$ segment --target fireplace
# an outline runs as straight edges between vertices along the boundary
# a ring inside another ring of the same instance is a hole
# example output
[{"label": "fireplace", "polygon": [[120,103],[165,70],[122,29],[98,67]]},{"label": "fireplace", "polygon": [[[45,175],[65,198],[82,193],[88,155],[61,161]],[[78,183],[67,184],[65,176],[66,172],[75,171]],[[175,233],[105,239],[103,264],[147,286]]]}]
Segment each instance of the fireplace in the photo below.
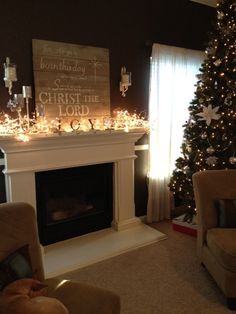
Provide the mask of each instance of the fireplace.
[{"label": "fireplace", "polygon": [[100,164],[47,171],[35,172],[36,188],[36,195],[38,223],[40,240],[43,245],[54,243],[59,241],[107,228],[111,226],[113,215],[113,163]]},{"label": "fireplace", "polygon": [[[32,136],[30,142],[20,142],[12,137],[3,138],[0,142],[0,147],[4,154],[4,170],[7,202],[27,202],[35,208],[38,215],[37,192],[37,174],[59,170],[79,168],[108,164],[112,165],[112,176],[113,180],[112,193],[112,219],[111,228],[107,228],[47,245],[42,245],[43,258],[45,271],[47,278],[59,275],[107,258],[147,244],[153,243],[160,239],[160,232],[142,223],[141,219],[135,216],[134,191],[134,174],[135,144],[143,134],[142,130],[138,129],[127,132],[111,130],[103,131],[96,131],[67,134],[62,133],[43,136],[38,135]],[[67,219],[62,219],[63,224]],[[54,225],[61,223],[57,221]],[[165,237],[162,233],[161,238]]]},{"label": "fireplace", "polygon": [[1,140],[0,145],[4,154],[5,166],[4,172],[5,177],[7,201],[21,201],[29,203],[37,210],[36,189],[36,185],[35,174],[40,172],[108,163],[113,163],[113,209],[112,228],[117,231],[141,224],[140,219],[135,216],[134,191],[134,174],[135,144],[143,134],[143,130],[133,130],[129,132],[119,131],[96,131],[67,134],[37,135],[31,137],[30,141],[26,142],[21,142],[12,137]]}]

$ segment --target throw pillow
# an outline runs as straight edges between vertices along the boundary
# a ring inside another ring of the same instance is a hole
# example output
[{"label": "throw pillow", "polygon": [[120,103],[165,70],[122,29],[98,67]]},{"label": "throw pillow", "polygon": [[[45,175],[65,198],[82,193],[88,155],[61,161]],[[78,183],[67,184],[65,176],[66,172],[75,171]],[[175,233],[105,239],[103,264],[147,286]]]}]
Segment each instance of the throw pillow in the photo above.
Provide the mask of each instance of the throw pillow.
[{"label": "throw pillow", "polygon": [[218,227],[227,228],[236,228],[236,199],[219,199],[221,200],[216,200],[215,203],[217,211],[218,225]]},{"label": "throw pillow", "polygon": [[31,298],[35,298],[34,297],[46,295],[46,289],[47,285],[42,284],[41,282],[35,279],[31,279],[25,278],[27,279],[19,279],[9,284],[3,289],[2,294],[5,295],[25,295]]},{"label": "throw pillow", "polygon": [[[21,279],[13,282],[3,289],[2,293],[0,295],[0,313],[3,314],[69,314],[69,313],[65,306],[57,299],[44,296],[45,292],[44,286],[38,281],[34,279]],[[42,288],[38,290],[38,287],[42,287]],[[37,290],[37,292],[34,291]]]},{"label": "throw pillow", "polygon": [[0,290],[2,290],[5,286],[14,281],[18,279],[25,278],[32,278],[33,274],[28,250],[28,245],[25,245],[9,255],[4,260],[0,262]]}]

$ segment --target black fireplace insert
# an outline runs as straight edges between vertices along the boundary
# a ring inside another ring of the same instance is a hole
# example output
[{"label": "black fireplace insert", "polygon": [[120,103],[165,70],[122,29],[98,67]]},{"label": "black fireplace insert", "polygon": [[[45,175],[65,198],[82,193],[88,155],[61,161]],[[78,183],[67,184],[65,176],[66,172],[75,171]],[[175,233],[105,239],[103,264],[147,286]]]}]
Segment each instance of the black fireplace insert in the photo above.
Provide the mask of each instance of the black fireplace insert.
[{"label": "black fireplace insert", "polygon": [[36,186],[36,192],[37,212],[39,235],[41,243],[46,245],[71,238],[88,233],[110,227],[113,216],[113,163],[106,163],[79,167],[38,172],[35,174]]}]

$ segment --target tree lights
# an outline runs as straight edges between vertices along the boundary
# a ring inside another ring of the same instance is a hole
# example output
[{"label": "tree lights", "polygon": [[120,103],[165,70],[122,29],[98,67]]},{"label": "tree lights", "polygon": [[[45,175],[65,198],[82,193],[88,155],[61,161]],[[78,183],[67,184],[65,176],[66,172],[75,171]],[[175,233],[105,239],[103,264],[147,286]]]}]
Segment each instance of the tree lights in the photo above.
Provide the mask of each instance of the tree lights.
[{"label": "tree lights", "polygon": [[195,205],[192,184],[192,176],[194,172],[201,171],[208,169],[223,169],[236,167],[236,45],[235,41],[236,35],[236,7],[233,0],[221,0],[217,6],[217,21],[214,33],[205,52],[207,57],[202,64],[196,86],[195,96],[189,107],[190,117],[184,126],[184,140],[181,147],[182,155],[176,161],[176,168],[173,172],[170,182],[170,189],[181,200],[182,204],[186,204],[192,214],[194,213]]}]

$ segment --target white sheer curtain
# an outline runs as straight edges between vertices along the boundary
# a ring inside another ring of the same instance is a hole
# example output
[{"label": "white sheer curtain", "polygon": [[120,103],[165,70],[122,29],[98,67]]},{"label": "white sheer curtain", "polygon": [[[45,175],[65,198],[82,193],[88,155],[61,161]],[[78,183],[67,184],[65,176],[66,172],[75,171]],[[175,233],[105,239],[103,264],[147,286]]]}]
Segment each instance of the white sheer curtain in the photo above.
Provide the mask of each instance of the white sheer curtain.
[{"label": "white sheer curtain", "polygon": [[204,57],[204,53],[199,51],[157,44],[154,44],[152,50],[150,84],[149,111],[149,118],[151,123],[150,140],[150,159],[149,182],[149,192],[147,214],[147,222],[158,221],[170,218],[170,201],[168,184],[170,177],[175,165],[175,160],[180,156],[180,147],[182,143],[183,134],[183,130],[182,126],[188,118],[188,107],[194,96],[196,77]]}]

